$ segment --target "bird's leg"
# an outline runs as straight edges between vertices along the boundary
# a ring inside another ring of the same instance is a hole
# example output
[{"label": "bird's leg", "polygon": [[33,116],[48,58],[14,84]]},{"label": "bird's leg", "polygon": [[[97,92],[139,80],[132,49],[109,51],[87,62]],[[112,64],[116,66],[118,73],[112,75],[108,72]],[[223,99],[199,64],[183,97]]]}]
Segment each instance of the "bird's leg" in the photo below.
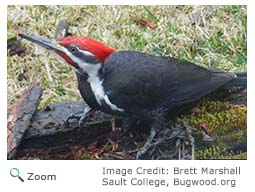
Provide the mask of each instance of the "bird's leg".
[{"label": "bird's leg", "polygon": [[[150,133],[150,135],[147,140],[143,147],[137,152],[136,159],[139,159],[149,151],[152,147],[156,147],[153,145],[153,141],[157,134],[158,133],[159,133],[163,126],[165,118],[164,117],[164,110],[162,109],[158,109],[154,111],[153,111],[151,115],[152,115],[152,125]],[[154,151],[153,149],[152,151]]]},{"label": "bird's leg", "polygon": [[72,119],[76,119],[79,120],[79,127],[82,127],[83,124],[87,118],[93,111],[88,105],[87,107],[85,107],[83,112],[81,113],[72,113],[69,115],[68,116],[65,120],[65,124],[68,125],[70,120]]},{"label": "bird's leg", "polygon": [[148,138],[146,142],[142,148],[138,150],[138,151],[136,155],[136,159],[140,159],[152,146],[152,144],[153,140],[156,135],[156,132],[154,128],[151,128],[150,136]]}]

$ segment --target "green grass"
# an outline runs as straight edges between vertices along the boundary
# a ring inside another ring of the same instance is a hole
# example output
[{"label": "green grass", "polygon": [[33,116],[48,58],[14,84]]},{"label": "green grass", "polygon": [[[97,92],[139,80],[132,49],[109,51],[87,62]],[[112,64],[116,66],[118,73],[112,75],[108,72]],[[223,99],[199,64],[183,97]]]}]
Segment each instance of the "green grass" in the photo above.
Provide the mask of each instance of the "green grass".
[{"label": "green grass", "polygon": [[[7,22],[8,36],[17,34],[21,32],[29,34],[46,36],[52,38],[54,37],[55,29],[60,20],[66,20],[73,24],[69,30],[74,34],[88,36],[96,39],[106,44],[119,50],[135,50],[145,52],[152,54],[161,54],[165,51],[174,57],[187,60],[200,65],[206,66],[210,68],[231,71],[246,71],[247,51],[247,30],[246,26],[247,20],[246,6],[81,6],[9,6]],[[37,81],[44,89],[44,94],[41,103],[41,107],[52,103],[77,100],[80,98],[79,93],[76,87],[76,79],[74,74],[69,67],[58,61],[55,56],[27,41],[22,41],[27,48],[27,54],[23,57],[16,56],[8,57],[8,107],[9,109],[19,96],[23,88],[30,84],[33,81]],[[156,22],[158,26],[155,31],[140,25],[129,19],[129,14],[134,14],[146,20]],[[20,81],[17,77],[23,72],[26,78]],[[51,71],[47,73],[45,62],[49,67]]]}]

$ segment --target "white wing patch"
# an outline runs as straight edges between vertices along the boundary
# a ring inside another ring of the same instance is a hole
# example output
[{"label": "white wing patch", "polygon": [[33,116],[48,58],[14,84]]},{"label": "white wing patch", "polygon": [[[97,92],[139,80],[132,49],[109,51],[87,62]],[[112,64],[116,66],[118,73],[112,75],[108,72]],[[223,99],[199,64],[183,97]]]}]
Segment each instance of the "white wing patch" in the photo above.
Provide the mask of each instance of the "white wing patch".
[{"label": "white wing patch", "polygon": [[106,104],[110,106],[112,110],[123,112],[124,112],[124,110],[118,107],[114,104],[112,104],[108,97],[109,96],[105,94],[104,99]]}]

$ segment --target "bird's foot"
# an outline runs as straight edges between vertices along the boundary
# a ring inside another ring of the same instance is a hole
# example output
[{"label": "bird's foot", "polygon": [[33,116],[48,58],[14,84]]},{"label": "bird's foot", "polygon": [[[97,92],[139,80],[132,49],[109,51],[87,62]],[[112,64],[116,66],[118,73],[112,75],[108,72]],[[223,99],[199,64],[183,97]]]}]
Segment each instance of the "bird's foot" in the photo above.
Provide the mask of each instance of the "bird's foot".
[{"label": "bird's foot", "polygon": [[[193,137],[191,128],[186,126],[181,126],[175,128],[163,130],[160,132],[155,132],[152,128],[151,133],[151,134],[147,141],[142,148],[137,150],[136,159],[142,159],[145,155],[149,157],[151,157],[151,159],[159,159],[163,157],[163,158],[172,159],[178,158],[179,159],[194,159],[194,154],[195,142]],[[164,150],[162,150],[162,147],[167,149],[168,152],[165,154]],[[169,153],[168,155],[169,151],[173,151],[170,154]]]},{"label": "bird's foot", "polygon": [[141,159],[144,155],[150,151],[153,151],[151,152],[152,154],[155,150],[155,146],[154,143],[150,142],[146,142],[142,148],[137,151],[136,158],[137,160]]},{"label": "bird's foot", "polygon": [[70,120],[75,120],[73,119],[78,120],[79,120],[79,127],[83,127],[82,126],[85,121],[87,117],[88,116],[83,114],[85,113],[71,113],[65,120],[65,122],[64,120],[66,126],[68,126],[70,122]]},{"label": "bird's foot", "polygon": [[152,151],[152,153],[153,153],[155,146],[153,142],[154,139],[156,135],[156,131],[153,129],[151,129],[150,137],[147,140],[147,141],[142,148],[138,150],[136,155],[136,159],[141,159],[141,157],[145,155],[147,152]]},{"label": "bird's foot", "polygon": [[157,137],[160,137],[160,135],[159,135],[161,131],[164,126],[164,119],[165,110],[162,108],[158,108],[150,113],[151,119],[152,120],[151,127],[150,135],[143,147],[140,149],[139,150],[136,155],[136,159],[141,159],[142,157],[143,156],[147,154],[150,156],[152,156],[156,150],[158,144]]},{"label": "bird's foot", "polygon": [[79,120],[79,127],[83,127],[82,126],[85,122],[89,115],[91,114],[92,110],[91,108],[87,107],[83,110],[85,111],[81,113],[72,113],[69,115],[67,117],[64,122],[65,122],[65,125],[68,126],[70,121],[70,120],[74,120],[73,119]]}]

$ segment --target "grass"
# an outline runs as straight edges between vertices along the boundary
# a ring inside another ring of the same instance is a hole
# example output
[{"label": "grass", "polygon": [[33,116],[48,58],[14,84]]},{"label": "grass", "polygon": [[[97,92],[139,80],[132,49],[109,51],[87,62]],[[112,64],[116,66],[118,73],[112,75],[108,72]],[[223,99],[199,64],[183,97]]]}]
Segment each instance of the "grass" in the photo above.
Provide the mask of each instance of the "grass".
[{"label": "grass", "polygon": [[[46,36],[52,38],[54,37],[55,29],[60,20],[68,20],[72,25],[69,32],[78,35],[83,35],[91,37],[101,41],[111,47],[121,50],[135,50],[153,54],[161,54],[165,51],[175,58],[184,59],[197,64],[205,66],[209,68],[231,71],[246,71],[247,51],[246,43],[247,39],[247,13],[246,6],[81,6],[9,6],[7,20],[8,36],[14,35],[21,32],[29,34]],[[35,81],[39,82],[44,89],[44,94],[40,106],[43,107],[49,104],[67,101],[72,101],[80,99],[79,93],[76,87],[76,78],[71,69],[55,58],[55,56],[27,41],[22,41],[27,48],[27,53],[24,57],[16,56],[8,56],[8,108],[10,109],[19,96],[24,87]],[[139,25],[130,19],[129,14],[134,14],[146,20],[156,22],[158,26],[155,30]],[[20,74],[24,74],[24,78],[19,78]],[[45,66],[49,66],[49,73]]]}]

